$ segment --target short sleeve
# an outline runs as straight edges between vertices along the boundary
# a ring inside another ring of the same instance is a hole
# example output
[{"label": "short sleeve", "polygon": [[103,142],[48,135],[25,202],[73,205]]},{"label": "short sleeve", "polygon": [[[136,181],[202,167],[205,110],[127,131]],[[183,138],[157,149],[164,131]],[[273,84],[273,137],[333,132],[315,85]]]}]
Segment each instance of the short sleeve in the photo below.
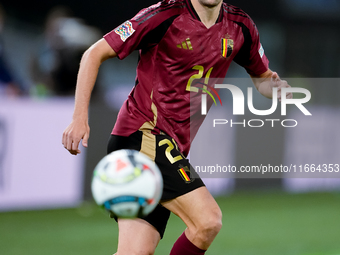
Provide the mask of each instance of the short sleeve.
[{"label": "short sleeve", "polygon": [[235,22],[240,26],[241,26],[244,38],[244,42],[240,50],[235,57],[234,61],[245,68],[248,73],[253,76],[257,76],[267,71],[268,69],[269,62],[264,52],[264,48],[260,42],[259,34],[257,28],[251,19],[249,18],[248,22],[240,23],[242,22]]},{"label": "short sleeve", "polygon": [[145,46],[147,44],[146,40],[154,39],[154,37],[149,35],[155,30],[168,21],[179,15],[181,10],[180,6],[174,6],[173,8],[169,8],[167,1],[163,1],[158,3],[147,8],[143,9],[135,16],[131,19],[126,21],[122,24],[110,32],[105,35],[104,38],[112,48],[118,55],[119,59],[123,59],[129,55],[133,51],[137,49],[141,48],[141,45]]}]

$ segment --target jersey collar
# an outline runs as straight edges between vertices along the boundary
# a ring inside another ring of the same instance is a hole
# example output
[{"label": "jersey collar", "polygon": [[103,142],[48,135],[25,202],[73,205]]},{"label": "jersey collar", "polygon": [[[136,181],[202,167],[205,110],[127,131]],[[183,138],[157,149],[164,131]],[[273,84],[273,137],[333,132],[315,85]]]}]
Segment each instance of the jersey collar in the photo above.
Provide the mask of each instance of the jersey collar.
[{"label": "jersey collar", "polygon": [[[191,14],[193,18],[198,20],[201,21],[198,15],[191,2],[191,0],[186,0],[187,9],[188,9],[190,14]],[[218,17],[215,23],[218,23],[222,21],[223,19],[223,6],[221,6],[221,9]]]}]

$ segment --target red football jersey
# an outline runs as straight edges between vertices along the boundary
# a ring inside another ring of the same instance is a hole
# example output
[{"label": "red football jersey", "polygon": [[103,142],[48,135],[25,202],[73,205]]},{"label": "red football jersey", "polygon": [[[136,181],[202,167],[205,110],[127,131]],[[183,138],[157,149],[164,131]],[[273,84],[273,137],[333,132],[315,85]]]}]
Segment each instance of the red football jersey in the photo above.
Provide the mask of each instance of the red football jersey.
[{"label": "red football jersey", "polygon": [[204,117],[199,118],[199,123],[192,123],[191,116],[200,113],[200,109],[190,109],[190,94],[200,92],[191,85],[195,79],[224,78],[230,65],[233,60],[245,68],[250,75],[260,75],[268,70],[268,61],[261,46],[257,29],[250,17],[239,8],[223,3],[219,16],[214,25],[208,29],[200,20],[192,5],[190,0],[165,0],[138,12],[136,16],[121,25],[104,36],[106,40],[117,54],[119,58],[123,59],[135,50],[139,50],[140,58],[137,68],[136,84],[119,112],[117,120],[112,132],[115,135],[127,136],[138,130],[149,130],[155,134],[163,132],[174,138],[183,154],[187,155],[190,148],[190,137],[194,137]]}]

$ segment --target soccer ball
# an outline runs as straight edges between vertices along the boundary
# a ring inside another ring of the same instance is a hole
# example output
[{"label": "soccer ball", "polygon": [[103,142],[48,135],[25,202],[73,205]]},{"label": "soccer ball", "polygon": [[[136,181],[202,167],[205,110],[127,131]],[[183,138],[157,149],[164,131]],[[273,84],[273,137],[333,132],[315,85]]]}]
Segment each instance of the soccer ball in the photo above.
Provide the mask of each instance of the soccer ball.
[{"label": "soccer ball", "polygon": [[135,150],[118,150],[106,155],[97,165],[94,170],[91,188],[94,199],[99,206],[103,207],[112,214],[117,217],[124,218],[133,218],[147,216],[157,205],[161,197],[163,188],[163,182],[161,174],[156,164],[143,154]]}]

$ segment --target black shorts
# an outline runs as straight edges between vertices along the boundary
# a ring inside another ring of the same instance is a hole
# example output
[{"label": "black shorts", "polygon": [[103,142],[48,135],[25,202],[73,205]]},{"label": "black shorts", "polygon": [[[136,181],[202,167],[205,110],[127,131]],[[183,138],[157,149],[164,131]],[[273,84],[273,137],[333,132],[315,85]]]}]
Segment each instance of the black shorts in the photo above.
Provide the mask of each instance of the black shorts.
[{"label": "black shorts", "polygon": [[[181,154],[175,141],[169,136],[165,134],[154,135],[149,131],[136,131],[136,132],[127,137],[112,135],[109,140],[107,152],[110,153],[113,151],[123,149],[133,149],[142,152],[154,161],[158,165],[163,177],[163,192],[161,200],[162,201],[170,200],[185,194],[198,188],[204,186],[204,184],[200,178],[192,171],[189,170],[193,169],[188,160]],[[159,204],[152,213],[143,218],[145,220],[155,227],[160,234],[161,238],[163,237],[167,222],[170,215],[170,211]]]}]

